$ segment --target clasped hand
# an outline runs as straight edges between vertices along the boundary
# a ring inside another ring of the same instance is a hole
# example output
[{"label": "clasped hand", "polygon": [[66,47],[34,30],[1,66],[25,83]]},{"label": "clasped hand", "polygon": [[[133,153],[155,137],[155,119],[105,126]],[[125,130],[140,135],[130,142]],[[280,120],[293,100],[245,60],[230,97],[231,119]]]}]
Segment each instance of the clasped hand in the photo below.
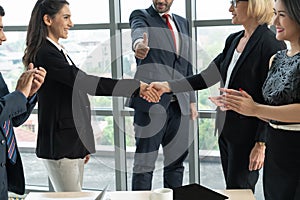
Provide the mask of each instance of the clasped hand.
[{"label": "clasped hand", "polygon": [[167,92],[171,92],[168,82],[153,82],[149,84],[142,82],[140,82],[140,97],[141,97],[147,101],[150,102],[155,103],[159,102],[161,95]]}]

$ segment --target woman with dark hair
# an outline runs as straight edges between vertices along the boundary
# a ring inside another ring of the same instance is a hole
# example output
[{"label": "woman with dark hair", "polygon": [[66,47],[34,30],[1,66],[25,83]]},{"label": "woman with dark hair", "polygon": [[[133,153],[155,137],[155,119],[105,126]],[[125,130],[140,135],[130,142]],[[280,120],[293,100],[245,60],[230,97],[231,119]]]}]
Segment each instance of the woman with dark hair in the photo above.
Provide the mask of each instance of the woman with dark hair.
[{"label": "woman with dark hair", "polygon": [[[32,62],[37,66],[42,66],[47,70],[48,75],[42,88],[38,93],[38,120],[39,124],[36,153],[39,158],[43,158],[44,163],[49,174],[49,177],[55,191],[81,191],[82,185],[84,163],[87,163],[90,154],[95,152],[95,148],[93,132],[91,124],[91,113],[88,95],[107,96],[131,96],[140,86],[140,93],[146,92],[147,84],[141,82],[136,80],[117,80],[89,75],[77,68],[62,46],[58,43],[60,38],[66,39],[68,36],[68,31],[73,25],[68,1],[62,0],[38,0],[33,9],[30,20],[27,33],[25,54],[23,60],[25,65]],[[155,95],[152,91],[150,95]]]},{"label": "woman with dark hair", "polygon": [[297,190],[300,185],[300,147],[299,143],[300,139],[300,43],[300,0],[276,0],[274,11],[274,23],[277,31],[276,38],[279,40],[287,40],[290,44],[290,49],[277,52],[271,59],[271,63],[268,76],[263,86],[262,90],[266,105],[254,102],[251,96],[244,91],[224,90],[226,93],[224,100],[225,109],[230,109],[243,115],[260,118],[268,121],[269,125],[267,128],[268,140],[264,170],[264,177],[263,179],[265,200],[295,200],[300,198],[297,194]]}]

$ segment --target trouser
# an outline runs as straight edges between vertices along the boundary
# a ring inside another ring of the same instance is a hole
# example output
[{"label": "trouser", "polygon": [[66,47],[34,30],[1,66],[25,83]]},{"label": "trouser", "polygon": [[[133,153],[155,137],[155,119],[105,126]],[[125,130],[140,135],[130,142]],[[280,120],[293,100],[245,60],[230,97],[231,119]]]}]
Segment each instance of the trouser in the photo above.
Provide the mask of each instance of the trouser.
[{"label": "trouser", "polygon": [[218,141],[219,142],[219,146],[223,171],[225,179],[227,189],[251,189],[255,193],[255,186],[258,180],[259,174],[259,170],[249,171],[249,156],[254,144],[235,144],[229,141],[225,138],[221,134]]},{"label": "trouser", "polygon": [[162,187],[173,188],[180,187],[182,184],[184,168],[183,163],[188,154],[189,130],[188,128],[189,124],[189,116],[182,116],[178,102],[172,102],[165,113],[150,113],[135,111],[134,119],[134,123],[136,142],[136,151],[134,157],[134,161],[132,181],[132,190],[151,190],[152,186],[152,179],[159,148],[161,144],[164,158],[163,180],[164,186]]},{"label": "trouser", "polygon": [[83,177],[84,163],[84,159],[74,159],[62,158],[64,159],[55,160],[47,159],[43,159],[43,162],[48,172],[49,177],[52,184],[54,188],[55,192],[80,192],[82,188]]}]

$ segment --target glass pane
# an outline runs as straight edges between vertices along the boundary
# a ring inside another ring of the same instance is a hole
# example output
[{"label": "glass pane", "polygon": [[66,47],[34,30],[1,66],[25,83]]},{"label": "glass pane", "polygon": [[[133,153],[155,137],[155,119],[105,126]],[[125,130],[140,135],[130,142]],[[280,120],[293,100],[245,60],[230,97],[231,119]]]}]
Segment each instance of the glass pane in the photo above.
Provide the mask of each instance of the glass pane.
[{"label": "glass pane", "polygon": [[200,180],[202,184],[210,188],[220,189],[225,188],[225,184],[222,170],[220,161],[220,157],[218,145],[218,137],[214,135],[214,127],[215,119],[204,119],[199,119],[199,143],[200,165]]},{"label": "glass pane", "polygon": [[202,20],[221,19],[230,19],[231,17],[231,13],[229,12],[230,2],[229,0],[225,1],[221,0],[213,1],[201,0],[197,0],[196,3],[196,19],[198,20]]},{"label": "glass pane", "polygon": [[70,3],[70,7],[72,15],[72,19],[74,24],[80,24],[101,23],[108,23],[109,21],[109,1],[107,0],[100,0],[102,1],[96,0],[87,0],[83,1],[73,0],[66,0]]},{"label": "glass pane", "polygon": [[[128,3],[128,0],[121,0],[121,22],[129,22],[129,17],[132,11],[136,9],[145,9],[151,6],[152,5],[152,1],[146,0],[130,0],[130,3]],[[171,9],[172,12],[179,15],[183,17],[185,17],[186,13],[185,10],[186,6],[185,5],[185,1],[174,1],[172,6]]]},{"label": "glass pane", "polygon": [[[70,4],[70,8],[71,10],[73,23],[77,24],[90,23],[109,23],[109,0],[101,0],[101,6],[94,6],[99,4],[99,0],[87,0],[83,1],[73,0],[67,0]],[[9,0],[2,0],[1,5],[5,10],[6,14],[5,15],[4,22],[5,26],[20,25],[28,25],[31,13],[36,1],[32,1],[16,0],[13,1]]]},{"label": "glass pane", "polygon": [[[196,70],[198,73],[205,69],[212,60],[220,53],[221,53],[224,47],[226,38],[232,33],[241,30],[241,26],[219,26],[217,27],[201,27],[197,28],[197,66]],[[217,84],[209,88],[204,90],[198,91],[198,105],[200,110],[206,109],[213,110],[215,109],[215,105],[211,103],[208,99],[209,96],[215,96],[219,94],[218,88],[220,87],[219,82]]]},{"label": "glass pane", "polygon": [[7,39],[1,46],[0,57],[0,70],[9,89],[9,91],[14,91],[18,79],[24,69],[24,67],[22,63],[22,59],[24,52],[26,32],[5,32]]},{"label": "glass pane", "polygon": [[136,71],[136,62],[133,50],[132,49],[132,44],[131,40],[130,29],[123,29],[122,32],[122,51],[123,73],[123,77],[126,78],[133,78]]},{"label": "glass pane", "polygon": [[1,2],[1,6],[4,8],[5,12],[5,16],[3,19],[4,26],[21,25],[28,25],[31,14],[31,12],[36,2],[37,1],[33,1],[15,0],[13,1],[9,0],[2,0]]}]

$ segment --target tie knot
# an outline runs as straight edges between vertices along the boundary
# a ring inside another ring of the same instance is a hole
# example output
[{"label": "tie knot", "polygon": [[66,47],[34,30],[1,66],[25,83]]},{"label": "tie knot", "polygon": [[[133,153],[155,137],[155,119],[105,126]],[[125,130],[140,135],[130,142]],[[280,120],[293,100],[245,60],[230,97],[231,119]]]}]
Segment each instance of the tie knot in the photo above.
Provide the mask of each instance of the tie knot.
[{"label": "tie knot", "polygon": [[168,18],[171,16],[168,14],[163,14],[162,17],[168,20]]}]

